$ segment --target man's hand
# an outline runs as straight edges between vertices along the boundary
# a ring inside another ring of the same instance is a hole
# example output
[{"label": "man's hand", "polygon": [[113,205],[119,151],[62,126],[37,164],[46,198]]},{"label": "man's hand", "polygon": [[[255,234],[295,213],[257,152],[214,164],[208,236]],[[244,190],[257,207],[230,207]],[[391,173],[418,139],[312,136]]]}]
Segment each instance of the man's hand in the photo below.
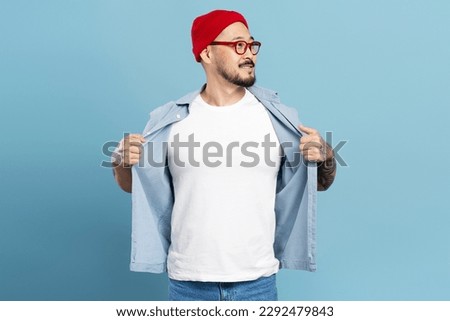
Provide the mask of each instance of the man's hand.
[{"label": "man's hand", "polygon": [[121,140],[117,149],[115,153],[115,158],[114,165],[120,165],[123,167],[129,167],[138,163],[141,155],[142,149],[142,144],[146,142],[143,136],[139,134],[130,134]]},{"label": "man's hand", "polygon": [[305,159],[306,160],[312,162],[322,162],[327,159],[326,150],[326,144],[320,134],[316,129],[300,125],[298,128],[303,132],[307,134],[302,136],[300,140],[299,148]]},{"label": "man's hand", "polygon": [[115,179],[119,186],[125,191],[131,193],[132,191],[132,179],[131,166],[138,163],[141,155],[142,149],[142,144],[146,142],[143,136],[139,134],[130,134],[120,141],[118,146],[113,155],[114,159],[113,163],[115,166],[113,167]]},{"label": "man's hand", "polygon": [[336,163],[334,159],[334,152],[330,145],[328,145],[320,135],[320,133],[315,129],[304,126],[298,126],[299,129],[307,135],[301,136],[299,148],[306,161],[319,163],[317,164],[318,172],[318,185],[317,187],[319,191],[323,191],[329,188],[329,186],[333,183],[336,173]]}]

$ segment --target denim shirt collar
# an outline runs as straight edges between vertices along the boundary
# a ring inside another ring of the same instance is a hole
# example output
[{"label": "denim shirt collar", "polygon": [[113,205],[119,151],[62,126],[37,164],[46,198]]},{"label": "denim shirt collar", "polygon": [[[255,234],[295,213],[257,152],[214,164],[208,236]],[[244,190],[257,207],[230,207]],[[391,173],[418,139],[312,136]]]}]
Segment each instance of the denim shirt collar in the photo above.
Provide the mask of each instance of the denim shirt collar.
[{"label": "denim shirt collar", "polygon": [[[279,109],[281,104],[279,97],[277,92],[268,89],[255,86],[245,88],[248,90],[270,111],[273,116],[274,116],[280,121],[288,128],[297,135],[302,136],[302,134],[298,128],[297,128],[295,120],[294,120],[289,117]],[[172,122],[178,120],[182,119],[181,115],[187,116],[189,112],[189,106],[196,97],[206,88],[206,83],[198,90],[190,93],[178,99],[175,103],[178,107],[177,111],[178,115],[177,114],[178,119],[173,118]]]},{"label": "denim shirt collar", "polygon": [[[280,103],[280,100],[278,96],[278,93],[274,91],[266,89],[263,89],[257,86],[246,87],[254,96],[261,100],[265,100],[274,103]],[[195,98],[206,88],[206,84],[205,84],[198,90],[190,93],[178,99],[175,103],[178,105],[190,105]]]}]

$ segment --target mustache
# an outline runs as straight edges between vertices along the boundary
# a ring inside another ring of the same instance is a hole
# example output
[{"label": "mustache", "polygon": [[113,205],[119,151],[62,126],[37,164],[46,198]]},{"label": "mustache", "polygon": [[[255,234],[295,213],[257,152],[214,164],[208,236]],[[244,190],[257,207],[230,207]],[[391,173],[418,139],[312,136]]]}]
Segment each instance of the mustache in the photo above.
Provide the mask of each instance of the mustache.
[{"label": "mustache", "polygon": [[243,63],[238,66],[240,67],[244,67],[248,66],[253,67],[255,66],[255,64],[252,60],[248,60]]}]

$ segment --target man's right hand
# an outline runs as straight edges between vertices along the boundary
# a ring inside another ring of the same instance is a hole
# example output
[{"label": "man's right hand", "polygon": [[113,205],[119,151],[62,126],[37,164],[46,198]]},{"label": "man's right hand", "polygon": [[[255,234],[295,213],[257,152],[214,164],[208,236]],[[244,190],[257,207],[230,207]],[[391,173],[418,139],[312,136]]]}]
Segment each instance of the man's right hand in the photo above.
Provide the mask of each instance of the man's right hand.
[{"label": "man's right hand", "polygon": [[144,137],[140,134],[130,134],[122,139],[119,144],[115,152],[115,159],[114,164],[119,165],[123,167],[129,167],[138,163],[142,152],[142,145],[145,141]]},{"label": "man's right hand", "polygon": [[132,179],[131,166],[138,163],[141,155],[142,149],[142,144],[146,142],[143,136],[139,134],[130,134],[121,140],[113,156],[116,159],[113,161],[114,167],[114,173],[115,179],[119,186],[125,191],[131,193],[132,191]]}]

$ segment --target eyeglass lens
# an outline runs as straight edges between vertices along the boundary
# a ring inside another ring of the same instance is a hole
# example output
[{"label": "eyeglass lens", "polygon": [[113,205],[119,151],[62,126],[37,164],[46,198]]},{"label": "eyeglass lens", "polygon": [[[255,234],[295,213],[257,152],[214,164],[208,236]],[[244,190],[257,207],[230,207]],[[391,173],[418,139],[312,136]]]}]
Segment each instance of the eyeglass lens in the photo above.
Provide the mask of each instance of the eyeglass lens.
[{"label": "eyeglass lens", "polygon": [[[243,41],[239,41],[241,42],[236,43],[236,49],[237,53],[242,54],[244,54],[247,49],[247,43]],[[259,50],[260,46],[259,43],[258,43],[252,42],[254,43],[248,44],[252,53],[253,54],[257,54]]]}]

